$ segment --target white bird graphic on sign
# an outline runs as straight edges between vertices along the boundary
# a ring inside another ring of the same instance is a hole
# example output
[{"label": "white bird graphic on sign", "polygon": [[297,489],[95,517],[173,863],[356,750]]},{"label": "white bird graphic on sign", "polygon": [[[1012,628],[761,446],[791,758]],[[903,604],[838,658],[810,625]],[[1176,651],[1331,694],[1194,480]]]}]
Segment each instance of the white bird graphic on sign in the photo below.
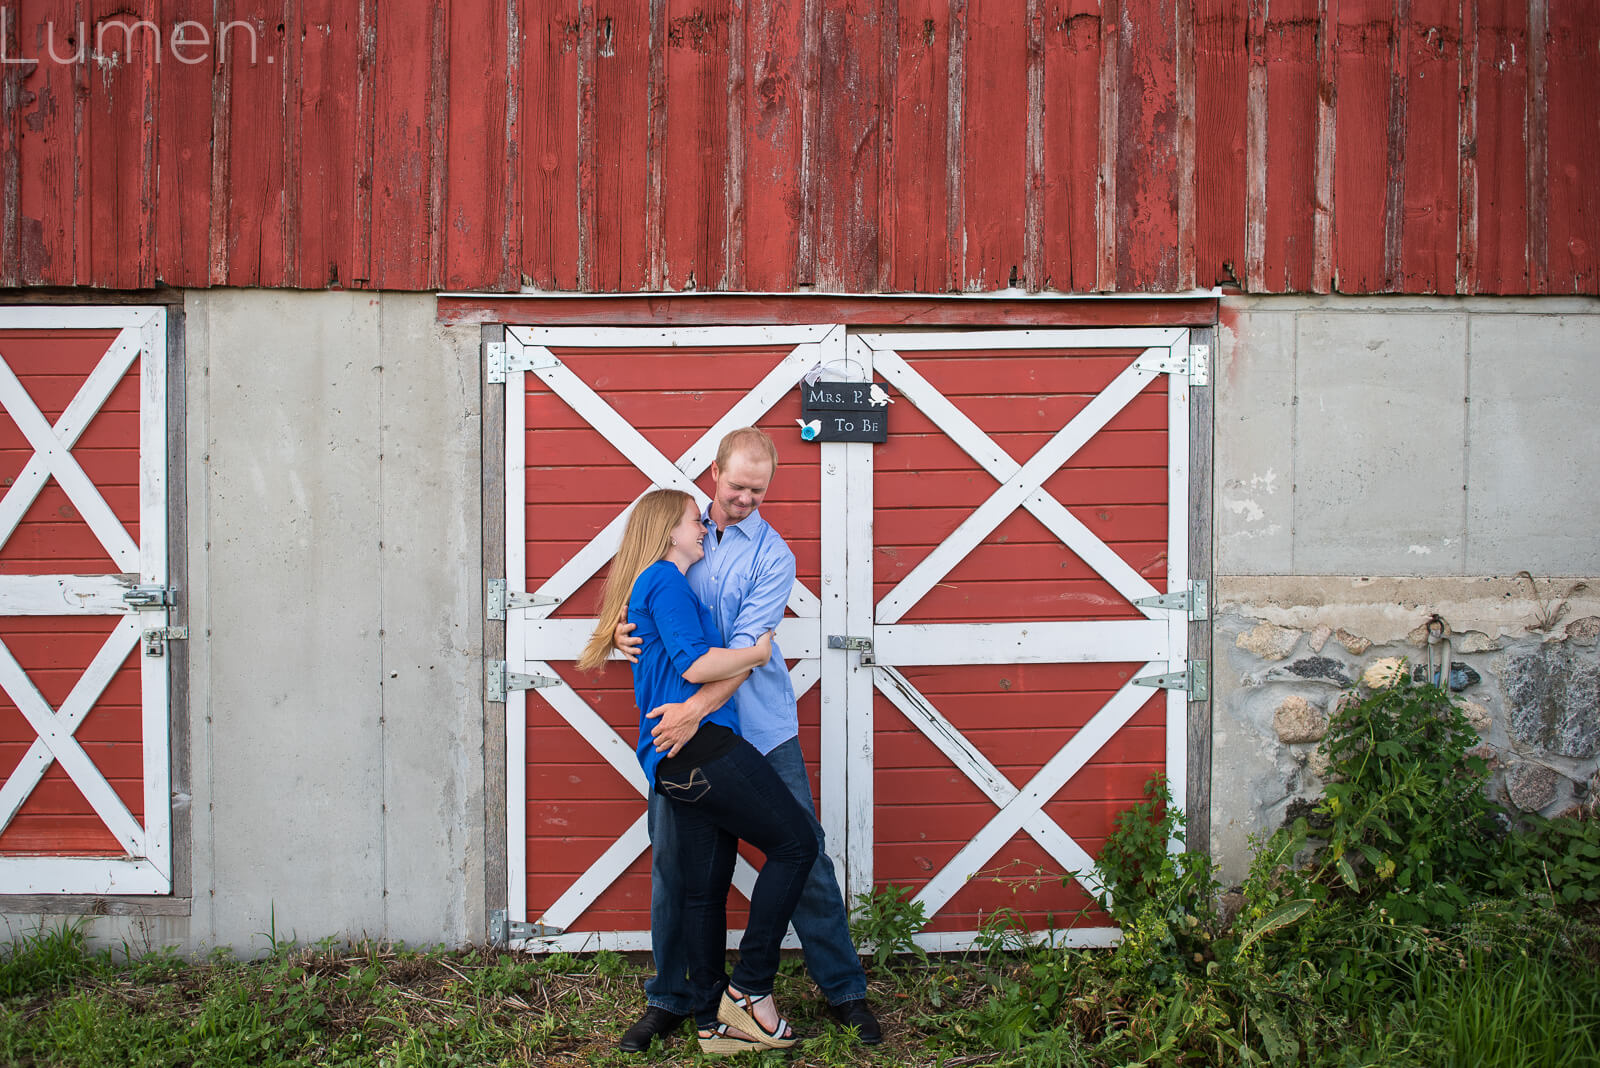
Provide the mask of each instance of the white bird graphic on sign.
[{"label": "white bird graphic on sign", "polygon": [[869,399],[872,404],[876,406],[884,406],[889,403],[893,403],[893,399],[889,397],[879,384],[874,383],[870,387]]},{"label": "white bird graphic on sign", "polygon": [[815,440],[820,432],[820,419],[814,419],[807,421],[797,419],[796,421],[801,428],[801,436],[803,440],[808,441]]}]

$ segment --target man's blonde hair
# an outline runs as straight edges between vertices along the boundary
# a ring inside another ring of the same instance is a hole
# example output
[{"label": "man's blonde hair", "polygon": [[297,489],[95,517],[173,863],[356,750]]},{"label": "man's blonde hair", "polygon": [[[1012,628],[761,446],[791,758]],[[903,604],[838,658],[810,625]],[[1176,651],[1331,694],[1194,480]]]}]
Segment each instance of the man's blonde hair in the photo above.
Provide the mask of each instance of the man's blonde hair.
[{"label": "man's blonde hair", "polygon": [[770,462],[774,474],[778,465],[777,449],[770,436],[757,427],[748,426],[731,431],[722,438],[715,461],[719,470],[725,470],[730,459],[736,453],[746,454],[758,458],[765,456]]}]

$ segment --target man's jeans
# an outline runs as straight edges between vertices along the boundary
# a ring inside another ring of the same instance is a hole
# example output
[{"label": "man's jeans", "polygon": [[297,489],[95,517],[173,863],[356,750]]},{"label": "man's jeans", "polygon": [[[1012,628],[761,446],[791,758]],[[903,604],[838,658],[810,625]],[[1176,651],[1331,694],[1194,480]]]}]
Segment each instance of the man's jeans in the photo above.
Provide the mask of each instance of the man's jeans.
[{"label": "man's jeans", "polygon": [[760,753],[741,738],[729,752],[685,772],[658,776],[658,789],[673,814],[679,852],[679,869],[684,882],[682,937],[688,961],[688,981],[699,1027],[715,1027],[721,991],[728,982],[725,953],[727,897],[740,839],[762,850],[766,858],[752,893],[748,921],[740,946],[740,958],[732,973],[732,986],[745,995],[770,995],[778,966],[781,943],[817,855],[818,846],[800,806]]},{"label": "man's jeans", "polygon": [[[830,1004],[836,1005],[866,997],[866,978],[850,936],[844,899],[836,879],[833,865],[825,850],[823,830],[815,818],[811,792],[799,740],[795,738],[782,743],[765,757],[798,801],[818,840],[818,855],[791,920],[801,942],[808,972]],[[646,985],[647,1002],[679,1015],[689,1016],[695,1010],[694,995],[687,978],[688,960],[682,935],[683,881],[677,862],[677,827],[670,806],[653,792],[649,799],[649,826],[653,848],[651,922],[656,974]]]}]

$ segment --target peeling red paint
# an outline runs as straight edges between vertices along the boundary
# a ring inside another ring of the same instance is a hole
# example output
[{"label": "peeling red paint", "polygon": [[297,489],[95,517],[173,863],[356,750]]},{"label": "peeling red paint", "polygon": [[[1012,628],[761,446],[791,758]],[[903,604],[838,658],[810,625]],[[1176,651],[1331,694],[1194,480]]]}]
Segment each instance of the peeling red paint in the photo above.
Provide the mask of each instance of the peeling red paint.
[{"label": "peeling red paint", "polygon": [[[1250,292],[1600,293],[1600,94],[1593,93],[1594,6],[1482,0],[1122,0],[662,0],[613,7],[596,0],[465,0],[429,7],[308,0],[269,7],[256,0],[155,0],[99,5],[43,0],[7,10],[4,53],[39,59],[0,70],[7,113],[0,127],[0,282],[11,285],[216,285],[623,292],[694,289],[886,291],[1171,291],[1239,279]],[[258,47],[196,65],[175,61],[141,19],[164,31],[188,19]]]}]

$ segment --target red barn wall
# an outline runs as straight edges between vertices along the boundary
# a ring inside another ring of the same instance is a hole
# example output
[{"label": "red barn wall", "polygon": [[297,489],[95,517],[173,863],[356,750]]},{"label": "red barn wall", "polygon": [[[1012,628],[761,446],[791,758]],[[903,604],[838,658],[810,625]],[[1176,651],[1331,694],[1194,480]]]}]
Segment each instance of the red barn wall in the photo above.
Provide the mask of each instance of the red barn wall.
[{"label": "red barn wall", "polygon": [[619,292],[665,290],[832,291],[1172,291],[1235,282],[1248,292],[1600,293],[1600,108],[1594,73],[1600,23],[1598,5],[1426,0],[666,0],[458,0],[448,5],[317,1],[11,0],[1,4],[0,285],[138,288],[152,285]]}]

